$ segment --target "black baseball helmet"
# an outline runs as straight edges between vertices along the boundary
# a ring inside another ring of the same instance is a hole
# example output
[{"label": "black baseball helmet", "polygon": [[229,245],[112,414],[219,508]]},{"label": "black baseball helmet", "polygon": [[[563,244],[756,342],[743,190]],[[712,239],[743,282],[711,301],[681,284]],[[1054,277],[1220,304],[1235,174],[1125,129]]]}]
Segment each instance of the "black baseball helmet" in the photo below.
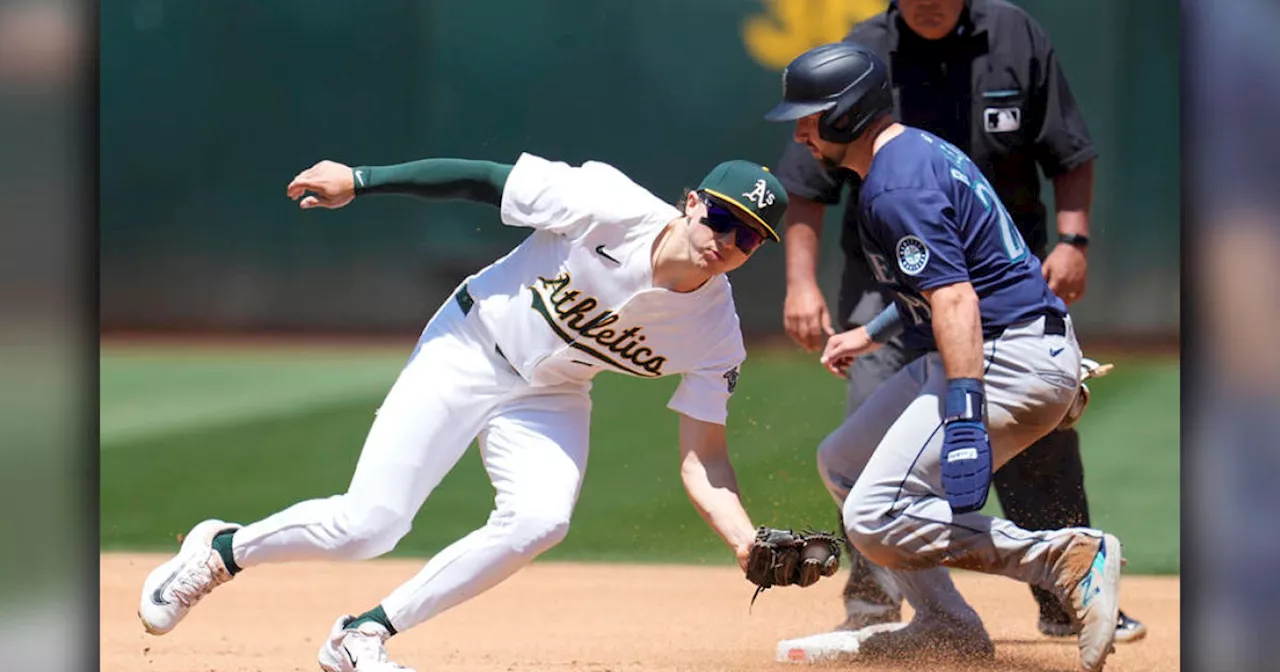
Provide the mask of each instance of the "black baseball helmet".
[{"label": "black baseball helmet", "polygon": [[791,121],[820,112],[819,136],[828,142],[849,143],[858,137],[870,121],[894,110],[888,68],[874,52],[860,45],[848,41],[813,47],[794,59],[783,71],[783,101],[764,116],[767,121]]}]

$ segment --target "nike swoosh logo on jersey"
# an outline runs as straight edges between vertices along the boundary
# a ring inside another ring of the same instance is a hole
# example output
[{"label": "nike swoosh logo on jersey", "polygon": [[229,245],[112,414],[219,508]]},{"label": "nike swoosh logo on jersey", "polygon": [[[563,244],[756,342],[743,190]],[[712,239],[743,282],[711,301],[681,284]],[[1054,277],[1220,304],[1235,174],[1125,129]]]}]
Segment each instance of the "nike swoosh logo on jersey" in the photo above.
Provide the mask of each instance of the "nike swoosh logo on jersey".
[{"label": "nike swoosh logo on jersey", "polygon": [[357,661],[346,646],[347,645],[343,645],[343,650],[346,655],[350,661],[353,668],[357,666]]},{"label": "nike swoosh logo on jersey", "polygon": [[601,256],[612,261],[617,264],[621,265],[621,262],[608,254],[604,250],[604,245],[599,245],[595,248],[595,252]]},{"label": "nike swoosh logo on jersey", "polygon": [[1056,349],[1050,349],[1049,353],[1051,357],[1055,357],[1063,351],[1066,347],[1061,347]]}]

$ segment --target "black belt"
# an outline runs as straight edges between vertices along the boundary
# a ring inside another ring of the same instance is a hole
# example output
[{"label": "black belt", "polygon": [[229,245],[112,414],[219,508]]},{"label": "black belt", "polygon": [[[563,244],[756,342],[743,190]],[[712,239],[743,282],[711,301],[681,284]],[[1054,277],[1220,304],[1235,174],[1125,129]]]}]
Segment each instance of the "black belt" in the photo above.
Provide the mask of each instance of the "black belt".
[{"label": "black belt", "polygon": [[[1066,336],[1066,321],[1065,316],[1043,313],[1029,319],[1033,320],[1043,315],[1044,319],[1044,335]],[[1016,325],[1006,325],[1004,326],[995,326],[983,329],[983,335],[984,340],[993,340],[1002,337],[1006,331]],[[1018,321],[1017,325],[1023,325],[1028,324],[1028,322]]]},{"label": "black belt", "polygon": [[1065,317],[1048,313],[1045,317],[1044,335],[1066,336],[1066,322]]}]

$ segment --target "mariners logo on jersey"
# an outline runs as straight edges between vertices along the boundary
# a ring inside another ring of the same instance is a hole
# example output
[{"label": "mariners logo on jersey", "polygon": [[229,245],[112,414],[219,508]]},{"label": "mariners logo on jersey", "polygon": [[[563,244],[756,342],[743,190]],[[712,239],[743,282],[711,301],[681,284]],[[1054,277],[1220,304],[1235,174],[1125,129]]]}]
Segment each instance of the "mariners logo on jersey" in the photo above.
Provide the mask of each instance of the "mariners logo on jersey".
[{"label": "mariners logo on jersey", "polygon": [[634,326],[623,329],[609,328],[621,319],[615,312],[606,309],[593,314],[599,303],[597,299],[570,288],[572,278],[568,272],[563,272],[550,279],[539,277],[538,282],[528,286],[532,291],[532,308],[542,316],[553,331],[568,345],[620,371],[641,377],[652,378],[660,377],[667,358],[653,352],[651,348],[640,345],[648,338],[641,333],[642,327]]},{"label": "mariners logo on jersey", "polygon": [[923,240],[914,235],[907,235],[899,240],[896,246],[896,251],[899,268],[906,274],[910,276],[918,275],[926,266],[929,259],[929,251]]}]

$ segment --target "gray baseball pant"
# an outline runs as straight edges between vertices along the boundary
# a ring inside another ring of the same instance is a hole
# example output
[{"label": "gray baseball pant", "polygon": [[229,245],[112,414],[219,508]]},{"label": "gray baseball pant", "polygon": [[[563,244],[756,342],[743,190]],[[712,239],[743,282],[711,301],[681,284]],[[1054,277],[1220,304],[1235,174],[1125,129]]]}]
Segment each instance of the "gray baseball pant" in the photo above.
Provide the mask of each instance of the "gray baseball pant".
[{"label": "gray baseball pant", "polygon": [[[1073,534],[1068,530],[1029,532],[1005,520],[974,513],[953,515],[941,489],[939,458],[942,440],[941,405],[947,379],[938,352],[914,359],[870,395],[820,446],[818,456],[820,476],[841,508],[846,532],[858,551],[884,570],[919,613],[932,611],[966,622],[977,618],[956,590],[945,567],[959,567],[1007,576],[1050,589],[1055,565]],[[1057,425],[1074,395],[1078,384],[1080,352],[1067,318],[1065,336],[1046,335],[1044,317],[1012,328],[984,344],[989,431],[996,470]]]}]

